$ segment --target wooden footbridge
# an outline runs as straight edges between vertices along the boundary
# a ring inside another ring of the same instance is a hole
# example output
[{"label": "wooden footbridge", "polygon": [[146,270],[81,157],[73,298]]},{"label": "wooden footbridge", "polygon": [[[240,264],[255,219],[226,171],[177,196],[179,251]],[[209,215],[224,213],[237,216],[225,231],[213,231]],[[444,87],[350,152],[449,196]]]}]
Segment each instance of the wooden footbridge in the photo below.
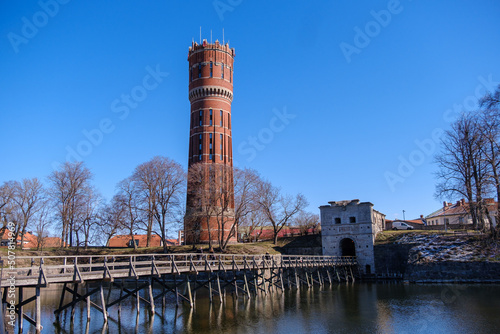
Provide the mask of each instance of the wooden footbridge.
[{"label": "wooden footbridge", "polygon": [[[0,259],[0,292],[2,300],[2,312],[5,323],[0,323],[0,334],[2,333],[10,315],[17,315],[18,329],[22,332],[23,318],[34,326],[37,332],[42,331],[40,295],[42,289],[54,284],[61,286],[59,307],[54,311],[58,320],[62,311],[71,307],[73,316],[76,303],[85,302],[87,307],[87,320],[90,320],[91,306],[102,313],[104,322],[108,320],[108,309],[117,305],[120,311],[122,301],[130,297],[135,298],[138,313],[142,302],[148,305],[153,314],[155,310],[155,301],[171,293],[175,295],[177,306],[181,300],[193,307],[195,291],[199,289],[208,289],[210,302],[217,299],[222,302],[224,293],[228,291],[248,297],[261,293],[266,294],[290,288],[310,287],[315,284],[321,285],[345,281],[354,281],[358,271],[356,257],[273,255],[177,254],[134,254],[136,255],[15,257],[15,269],[8,265],[10,261]],[[35,312],[31,316],[23,312],[23,307],[35,301]],[[23,288],[35,288],[35,296],[28,298],[23,298]],[[121,290],[117,300],[109,301],[112,288]],[[92,302],[90,296],[98,294],[100,302]],[[71,301],[65,303],[66,292],[71,295]]]}]

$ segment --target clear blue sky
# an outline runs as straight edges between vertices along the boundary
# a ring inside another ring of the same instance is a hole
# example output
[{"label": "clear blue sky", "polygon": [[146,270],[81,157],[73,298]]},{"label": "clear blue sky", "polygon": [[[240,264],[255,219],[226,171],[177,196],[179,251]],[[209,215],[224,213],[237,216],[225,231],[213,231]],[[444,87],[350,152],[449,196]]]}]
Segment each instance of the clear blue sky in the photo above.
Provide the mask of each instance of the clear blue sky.
[{"label": "clear blue sky", "polygon": [[[187,52],[192,40],[199,40],[202,26],[202,38],[215,40],[225,38],[236,51],[234,76],[233,129],[233,154],[238,166],[254,168],[288,194],[303,193],[310,202],[310,211],[319,213],[317,207],[333,200],[354,199],[371,202],[390,219],[401,218],[404,209],[407,219],[429,214],[442,205],[434,197],[433,155],[437,152],[439,131],[446,130],[458,110],[474,107],[475,98],[500,82],[500,1],[425,0],[377,1],[259,1],[241,0],[201,1],[63,1],[55,7],[53,0],[31,1],[1,1],[0,8],[0,182],[38,176],[45,182],[55,163],[64,161],[69,151],[75,151],[94,173],[96,185],[108,200],[112,197],[117,182],[130,175],[135,167],[156,155],[168,156],[187,167],[189,117]],[[132,109],[120,101],[123,95],[132,95],[137,99]],[[149,91],[144,88],[143,78],[155,70],[157,80],[147,80]],[[92,134],[93,144],[84,135]]]}]

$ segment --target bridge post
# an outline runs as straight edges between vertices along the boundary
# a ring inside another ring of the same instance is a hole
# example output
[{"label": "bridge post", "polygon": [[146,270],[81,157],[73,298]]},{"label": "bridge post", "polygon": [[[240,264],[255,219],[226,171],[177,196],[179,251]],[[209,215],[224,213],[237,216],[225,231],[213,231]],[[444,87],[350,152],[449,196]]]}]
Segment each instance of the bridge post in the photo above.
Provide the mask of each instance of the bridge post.
[{"label": "bridge post", "polygon": [[106,307],[104,295],[103,288],[103,283],[101,280],[100,285],[100,294],[102,311],[103,315],[104,323],[106,324],[108,320],[108,316]]},{"label": "bridge post", "polygon": [[136,289],[136,306],[137,314],[141,313],[140,312],[140,292],[138,288],[138,277],[136,277],[136,285],[135,283]]},{"label": "bridge post", "polygon": [[237,280],[236,271],[234,271],[232,272],[234,284],[235,294],[236,298],[238,298],[238,291]]},{"label": "bridge post", "polygon": [[323,285],[322,279],[319,268],[317,269],[318,279],[320,287]]},{"label": "bridge post", "polygon": [[[179,297],[177,281],[177,276],[178,275],[174,274],[174,283],[175,287],[176,303],[176,307],[180,306],[179,305]],[[177,312],[177,307],[176,310]]]},{"label": "bridge post", "polygon": [[19,287],[19,305],[20,305],[18,309],[18,324],[19,332],[22,333],[23,331],[23,319],[24,315],[23,310],[23,306],[22,302],[24,301],[23,298],[23,287]]},{"label": "bridge post", "polygon": [[280,272],[280,274],[281,288],[282,292],[284,292],[284,288],[283,277],[284,270],[282,269],[278,271]]},{"label": "bridge post", "polygon": [[222,304],[223,300],[222,295],[220,283],[219,274],[217,271],[217,281],[219,296],[220,303]]},{"label": "bridge post", "polygon": [[209,295],[209,299],[211,305],[213,300],[212,291],[212,285],[211,278],[211,274],[209,271],[208,276],[208,283]]},{"label": "bridge post", "polygon": [[39,284],[36,288],[36,294],[35,305],[36,311],[35,318],[36,324],[35,328],[37,333],[40,333],[42,329],[41,320],[41,308],[40,291],[40,287]]},{"label": "bridge post", "polygon": [[78,283],[74,283],[73,286],[73,293],[72,300],[73,304],[71,308],[71,322],[73,322],[75,317],[75,301],[77,297],[78,287]]},{"label": "bridge post", "polygon": [[245,287],[247,294],[248,298],[252,297],[250,296],[250,292],[247,280],[247,276],[246,278],[247,274],[245,270],[244,275],[244,281]]},{"label": "bridge post", "polygon": [[189,298],[190,302],[190,307],[193,308],[194,304],[193,302],[191,290],[189,278],[189,274],[186,274],[186,282],[188,293]]},{"label": "bridge post", "polygon": [[[89,322],[91,318],[91,303],[90,296],[89,294],[86,298],[87,317],[87,322]],[[86,283],[86,294],[88,294],[89,286],[88,288],[88,283]]]},{"label": "bridge post", "polygon": [[151,276],[149,280],[148,288],[150,303],[151,313],[153,314],[155,313],[155,309],[153,293],[153,277]]}]

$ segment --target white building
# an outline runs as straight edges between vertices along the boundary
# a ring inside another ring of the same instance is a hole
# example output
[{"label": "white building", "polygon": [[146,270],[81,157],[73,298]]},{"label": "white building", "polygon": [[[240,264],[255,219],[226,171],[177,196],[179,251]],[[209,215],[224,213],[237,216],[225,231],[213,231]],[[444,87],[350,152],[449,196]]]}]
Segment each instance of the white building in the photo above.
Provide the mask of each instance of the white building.
[{"label": "white building", "polygon": [[385,215],[373,209],[373,204],[369,202],[364,202],[360,203],[358,199],[348,201],[333,201],[328,203],[331,205],[320,206],[322,243],[323,255],[342,256],[356,256],[361,269],[366,273],[373,273],[375,270],[374,255],[374,245],[376,234],[382,231],[385,227]]},{"label": "white building", "polygon": [[[452,203],[443,202],[443,208],[436,211],[426,217],[427,224],[428,226],[443,225],[452,225],[459,226],[473,223],[469,210],[469,203],[462,199],[454,204]],[[497,204],[493,198],[484,199],[484,201],[488,209],[491,220],[494,226],[496,225]],[[487,219],[484,222],[485,226],[489,226]]]}]

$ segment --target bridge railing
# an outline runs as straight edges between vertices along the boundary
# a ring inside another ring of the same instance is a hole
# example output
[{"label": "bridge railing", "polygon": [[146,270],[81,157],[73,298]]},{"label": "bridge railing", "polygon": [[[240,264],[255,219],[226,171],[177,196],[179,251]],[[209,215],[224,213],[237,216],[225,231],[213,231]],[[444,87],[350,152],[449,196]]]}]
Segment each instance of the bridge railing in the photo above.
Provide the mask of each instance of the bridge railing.
[{"label": "bridge railing", "polygon": [[5,286],[5,281],[14,275],[17,281],[26,284],[38,284],[65,281],[81,281],[88,279],[123,277],[136,277],[150,275],[171,273],[176,274],[198,272],[251,270],[273,268],[297,268],[356,265],[356,257],[314,256],[290,255],[264,255],[188,253],[182,254],[135,254],[55,256],[17,256],[15,260],[17,264],[15,268],[3,268],[0,280],[0,286]]}]

